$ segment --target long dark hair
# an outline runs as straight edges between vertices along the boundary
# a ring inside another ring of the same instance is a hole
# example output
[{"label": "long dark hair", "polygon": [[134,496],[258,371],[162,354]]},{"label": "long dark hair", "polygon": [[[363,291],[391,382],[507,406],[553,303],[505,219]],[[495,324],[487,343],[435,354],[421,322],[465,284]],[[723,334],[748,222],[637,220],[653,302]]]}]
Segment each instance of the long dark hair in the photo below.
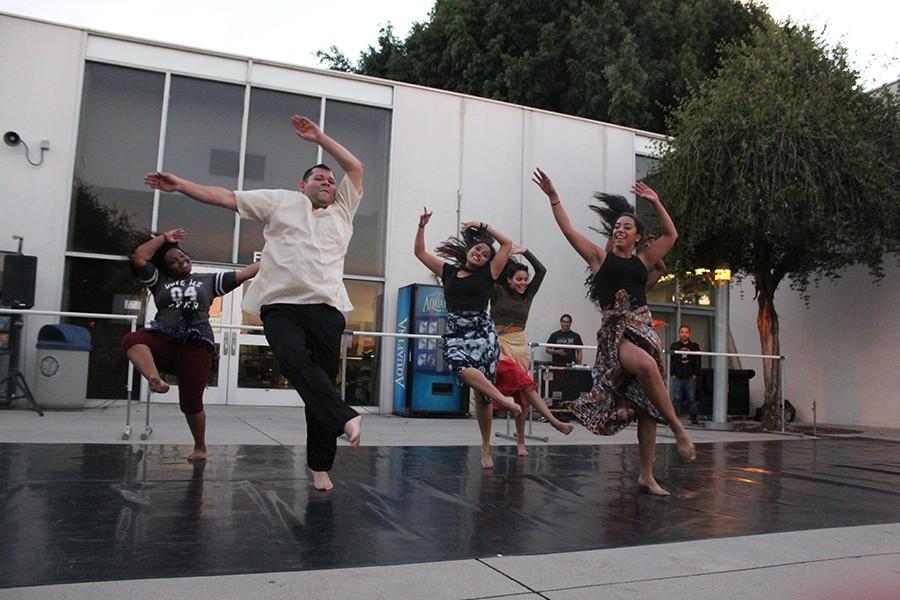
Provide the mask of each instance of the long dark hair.
[{"label": "long dark hair", "polygon": [[[637,217],[636,212],[627,199],[620,195],[595,192],[592,196],[601,203],[597,205],[592,204],[588,206],[601,217],[601,228],[592,227],[590,228],[611,238],[616,222],[623,216],[627,216],[633,219],[637,232],[641,237],[639,245],[645,240],[645,224]],[[595,284],[596,273],[592,273],[589,268],[585,283],[587,290],[586,297],[596,304],[600,303],[599,289]]]},{"label": "long dark hair", "polygon": [[627,199],[620,195],[595,192],[592,196],[601,203],[599,205],[589,204],[590,209],[599,214],[601,218],[601,228],[590,227],[590,228],[611,238],[615,224],[620,217],[624,215],[630,216],[635,222],[636,229],[642,240],[645,238],[645,227],[636,214],[635,210],[628,201]]},{"label": "long dark hair", "polygon": [[437,255],[446,259],[458,269],[465,269],[467,261],[466,256],[469,250],[476,245],[483,243],[489,247],[492,259],[496,252],[493,245],[495,241],[493,237],[486,232],[486,226],[480,227],[470,227],[462,230],[459,237],[451,237],[446,240],[436,247],[435,251]]}]

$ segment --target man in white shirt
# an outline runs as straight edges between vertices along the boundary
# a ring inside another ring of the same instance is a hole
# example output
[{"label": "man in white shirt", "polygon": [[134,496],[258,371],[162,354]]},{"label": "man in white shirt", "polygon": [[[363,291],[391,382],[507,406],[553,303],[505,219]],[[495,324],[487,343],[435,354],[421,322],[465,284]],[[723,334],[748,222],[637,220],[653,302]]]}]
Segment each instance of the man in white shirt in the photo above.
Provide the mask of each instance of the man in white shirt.
[{"label": "man in white shirt", "polygon": [[360,443],[361,416],[342,400],[336,390],[335,381],[339,367],[341,336],[346,323],[342,313],[353,309],[342,280],[344,260],[353,230],[353,219],[362,197],[363,164],[348,150],[327,135],[309,118],[293,115],[291,122],[299,137],[317,144],[337,161],[346,174],[337,187],[332,169],[323,164],[312,167],[305,172],[298,186],[299,191],[275,190],[231,191],[221,187],[198,184],[165,172],[154,172],[145,176],[145,183],[152,188],[168,192],[179,192],[197,201],[237,211],[242,217],[263,222],[265,243],[260,263],[260,273],[244,297],[242,309],[262,317],[266,337],[283,373],[303,398],[307,423],[307,461],[312,473],[315,490],[329,491],[334,487],[329,475],[336,451],[336,437],[345,433],[354,448]]}]

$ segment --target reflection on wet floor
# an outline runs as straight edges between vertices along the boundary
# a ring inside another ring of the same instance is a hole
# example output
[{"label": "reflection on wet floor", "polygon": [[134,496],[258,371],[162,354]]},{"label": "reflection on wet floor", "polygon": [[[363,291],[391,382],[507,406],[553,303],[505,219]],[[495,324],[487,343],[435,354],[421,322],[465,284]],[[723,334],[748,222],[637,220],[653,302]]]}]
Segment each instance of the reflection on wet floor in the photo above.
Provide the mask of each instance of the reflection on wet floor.
[{"label": "reflection on wet floor", "polygon": [[668,500],[637,494],[637,446],[533,446],[530,458],[517,459],[514,446],[496,448],[494,472],[481,470],[478,447],[368,447],[338,450],[333,493],[314,492],[306,475],[304,449],[278,446],[213,446],[208,463],[187,464],[188,447],[169,446],[0,444],[0,587],[83,581],[209,575],[379,565],[519,554],[536,554],[796,530],[900,521],[900,444],[864,439],[830,439],[699,445],[696,464],[681,464],[673,445],[658,446],[656,477],[675,494]]}]

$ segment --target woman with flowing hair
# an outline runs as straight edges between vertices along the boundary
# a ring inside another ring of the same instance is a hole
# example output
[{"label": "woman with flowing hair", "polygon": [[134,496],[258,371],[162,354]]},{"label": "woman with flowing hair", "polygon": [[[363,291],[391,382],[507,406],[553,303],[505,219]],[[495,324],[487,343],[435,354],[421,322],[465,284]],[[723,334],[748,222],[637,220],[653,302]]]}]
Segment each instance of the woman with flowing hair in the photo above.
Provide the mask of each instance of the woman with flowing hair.
[{"label": "woman with flowing hair", "polygon": [[[434,255],[425,249],[425,228],[433,214],[425,209],[420,217],[414,247],[415,256],[442,281],[448,313],[446,331],[443,336],[443,352],[445,361],[457,376],[459,382],[476,392],[476,415],[482,439],[481,462],[483,469],[493,468],[490,446],[492,419],[492,400],[518,418],[522,409],[512,398],[500,392],[494,385],[499,349],[495,327],[487,311],[491,290],[507,262],[512,245],[511,240],[492,227],[483,223],[471,222],[463,223],[460,237],[451,237],[438,246]],[[499,242],[499,251],[493,248],[494,241]]]},{"label": "woman with flowing hair", "polygon": [[653,473],[657,423],[667,423],[674,433],[679,454],[685,461],[695,460],[696,452],[685,428],[677,417],[665,386],[661,343],[653,327],[652,317],[646,302],[646,287],[649,269],[667,254],[677,240],[677,230],[656,193],[642,182],[635,182],[631,192],[648,201],[654,208],[663,232],[651,245],[641,248],[639,243],[645,238],[644,227],[632,210],[624,211],[620,205],[627,202],[624,198],[608,195],[597,195],[603,205],[591,207],[602,217],[612,241],[612,251],[608,252],[574,228],[549,177],[539,169],[533,172],[533,180],[548,198],[556,222],[564,236],[588,265],[590,274],[586,282],[589,297],[602,311],[602,323],[597,335],[598,349],[594,372],[596,382],[590,391],[569,404],[572,412],[586,428],[598,435],[612,435],[637,419],[640,462],[638,482],[640,492],[663,496],[670,495],[655,479]]},{"label": "woman with flowing hair", "polygon": [[495,283],[491,291],[490,314],[498,332],[501,355],[497,367],[496,386],[503,394],[516,398],[523,410],[515,420],[517,435],[517,451],[519,456],[528,456],[525,439],[526,402],[531,404],[556,430],[568,436],[575,426],[558,420],[538,393],[531,375],[531,356],[525,329],[532,302],[546,274],[546,267],[527,249],[520,246],[513,246],[511,253],[522,255],[534,269],[534,276],[529,281],[529,266],[511,257],[502,275]]}]

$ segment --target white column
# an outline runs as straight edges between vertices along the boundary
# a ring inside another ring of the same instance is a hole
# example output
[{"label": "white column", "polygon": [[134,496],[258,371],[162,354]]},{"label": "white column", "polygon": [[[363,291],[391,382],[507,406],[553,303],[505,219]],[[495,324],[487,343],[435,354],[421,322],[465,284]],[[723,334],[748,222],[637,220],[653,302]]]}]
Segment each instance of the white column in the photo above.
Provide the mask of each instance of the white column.
[{"label": "white column", "polygon": [[[726,430],[732,428],[727,418],[728,376],[728,359],[724,356],[716,356],[713,360],[714,377],[713,388],[713,419],[705,424],[709,429]],[[727,345],[729,322],[729,301],[730,281],[725,279],[716,281],[715,300],[716,305],[713,352],[728,353]]]}]

